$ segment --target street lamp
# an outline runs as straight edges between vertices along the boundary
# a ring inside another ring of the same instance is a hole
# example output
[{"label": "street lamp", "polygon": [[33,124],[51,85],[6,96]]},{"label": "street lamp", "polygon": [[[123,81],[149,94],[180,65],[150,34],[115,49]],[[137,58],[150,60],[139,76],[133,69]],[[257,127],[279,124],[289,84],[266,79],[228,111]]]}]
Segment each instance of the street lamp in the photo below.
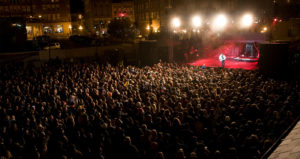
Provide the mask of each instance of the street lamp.
[{"label": "street lamp", "polygon": [[[170,40],[171,44],[169,45],[171,45],[169,51],[169,62],[173,62],[174,52],[173,43],[174,37],[173,39],[173,34],[171,30],[171,28],[169,33],[170,35]],[[180,27],[181,26],[181,22],[179,18],[177,17],[173,18],[171,21],[171,25],[174,32],[175,34],[176,29]]]},{"label": "street lamp", "polygon": [[264,26],[261,31],[261,33],[264,33],[268,31],[268,28],[265,26]]},{"label": "street lamp", "polygon": [[69,34],[72,35],[72,25],[70,24],[68,28],[69,28]]}]

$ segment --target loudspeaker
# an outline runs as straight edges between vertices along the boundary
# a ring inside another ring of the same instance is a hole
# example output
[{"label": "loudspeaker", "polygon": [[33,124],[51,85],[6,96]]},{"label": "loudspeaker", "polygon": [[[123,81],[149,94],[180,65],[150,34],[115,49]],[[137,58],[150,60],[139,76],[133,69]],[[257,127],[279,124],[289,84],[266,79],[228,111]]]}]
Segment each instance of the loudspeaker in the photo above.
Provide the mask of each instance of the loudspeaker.
[{"label": "loudspeaker", "polygon": [[156,40],[148,40],[146,41],[142,41],[139,43],[138,56],[139,62],[141,66],[151,66],[157,63],[161,60],[163,62],[167,61],[168,57],[168,47],[164,46],[160,46],[158,45]]},{"label": "loudspeaker", "polygon": [[288,48],[288,44],[281,44],[275,43],[277,44],[268,43],[264,43],[266,44],[260,44],[259,64],[259,69],[261,72],[262,73],[268,75],[282,75],[288,72],[288,59],[289,55]]}]

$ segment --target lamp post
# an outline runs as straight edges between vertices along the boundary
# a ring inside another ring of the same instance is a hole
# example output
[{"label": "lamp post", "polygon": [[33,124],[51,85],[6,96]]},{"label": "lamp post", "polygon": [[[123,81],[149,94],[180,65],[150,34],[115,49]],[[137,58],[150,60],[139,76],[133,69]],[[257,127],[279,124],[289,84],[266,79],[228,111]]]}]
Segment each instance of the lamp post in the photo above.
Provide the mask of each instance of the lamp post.
[{"label": "lamp post", "polygon": [[69,33],[71,37],[72,34],[72,25],[70,24],[68,28],[69,28]]},{"label": "lamp post", "polygon": [[81,34],[83,29],[82,25],[81,24],[78,28],[80,32]]},{"label": "lamp post", "polygon": [[171,25],[169,33],[170,35],[170,42],[169,57],[169,62],[173,62],[174,58],[174,39],[173,30],[175,30],[181,26],[181,22],[179,18],[173,18],[171,22]]},{"label": "lamp post", "polygon": [[194,16],[193,16],[191,20],[192,30],[192,34],[193,36],[193,33],[196,38],[199,31],[198,29],[201,27],[202,23],[202,19],[197,15],[196,15]]}]

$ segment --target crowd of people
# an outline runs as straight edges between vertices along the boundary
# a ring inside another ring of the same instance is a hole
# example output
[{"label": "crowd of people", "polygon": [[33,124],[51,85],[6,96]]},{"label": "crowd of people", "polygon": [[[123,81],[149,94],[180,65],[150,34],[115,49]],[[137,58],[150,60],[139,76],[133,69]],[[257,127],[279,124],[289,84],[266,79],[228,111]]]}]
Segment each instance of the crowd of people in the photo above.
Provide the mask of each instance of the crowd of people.
[{"label": "crowd of people", "polygon": [[299,81],[282,81],[266,78],[257,71],[249,71],[236,69],[206,68],[166,63],[159,63],[151,67],[144,67],[100,65],[96,62],[55,62],[57,63],[46,64],[41,67],[24,69],[15,65],[0,67],[0,158],[33,159],[74,159],[85,158],[116,159],[215,159],[255,159],[260,157],[275,141],[299,115],[300,96]]}]

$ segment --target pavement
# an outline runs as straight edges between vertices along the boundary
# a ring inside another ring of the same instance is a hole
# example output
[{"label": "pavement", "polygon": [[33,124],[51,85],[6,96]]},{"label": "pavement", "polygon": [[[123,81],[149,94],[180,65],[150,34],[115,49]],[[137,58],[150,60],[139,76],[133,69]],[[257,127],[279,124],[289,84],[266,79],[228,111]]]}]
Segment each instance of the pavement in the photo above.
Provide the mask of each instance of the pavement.
[{"label": "pavement", "polygon": [[300,120],[288,135],[287,137],[283,139],[281,143],[270,156],[269,159],[300,159]]}]

